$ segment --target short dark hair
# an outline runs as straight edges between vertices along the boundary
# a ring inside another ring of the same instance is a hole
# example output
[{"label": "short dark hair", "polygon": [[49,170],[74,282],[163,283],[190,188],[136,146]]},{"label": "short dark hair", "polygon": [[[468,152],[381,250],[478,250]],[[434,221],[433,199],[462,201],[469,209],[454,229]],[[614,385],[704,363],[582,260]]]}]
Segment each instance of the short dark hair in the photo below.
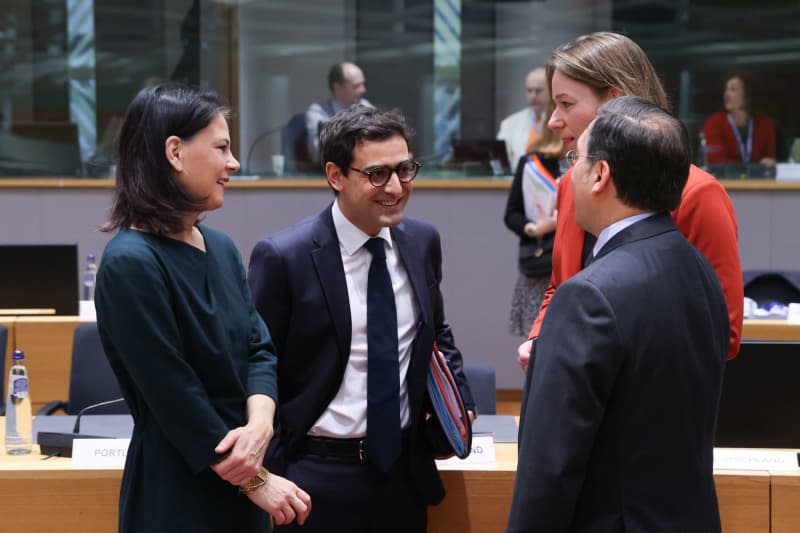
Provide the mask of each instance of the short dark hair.
[{"label": "short dark hair", "polygon": [[340,84],[345,81],[343,67],[344,69],[344,62],[339,62],[341,63],[334,64],[330,69],[327,77],[329,90],[333,91],[333,87],[336,82]]},{"label": "short dark hair", "polygon": [[185,216],[200,209],[202,204],[195,198],[191,198],[179,185],[164,151],[167,138],[174,135],[184,140],[190,139],[198,132],[208,126],[219,113],[228,118],[229,109],[220,103],[216,93],[175,84],[161,84],[142,89],[129,105],[120,133],[117,157],[116,191],[109,219],[101,228],[104,232],[134,226],[158,235],[166,235],[182,229]]},{"label": "short dark hair", "polygon": [[320,151],[322,164],[329,162],[336,164],[342,172],[346,174],[353,160],[354,148],[363,140],[376,141],[384,140],[397,135],[402,136],[408,145],[412,133],[406,124],[405,119],[399,110],[382,110],[356,104],[339,112],[329,121],[324,124],[320,136]]},{"label": "short dark hair", "polygon": [[682,192],[688,178],[690,163],[690,146],[688,134],[683,124],[653,102],[636,96],[624,96],[609,100],[598,109],[597,117],[589,135],[587,151],[596,160],[605,160],[609,165],[613,182],[620,200],[628,206],[655,212],[669,211],[678,206]]}]

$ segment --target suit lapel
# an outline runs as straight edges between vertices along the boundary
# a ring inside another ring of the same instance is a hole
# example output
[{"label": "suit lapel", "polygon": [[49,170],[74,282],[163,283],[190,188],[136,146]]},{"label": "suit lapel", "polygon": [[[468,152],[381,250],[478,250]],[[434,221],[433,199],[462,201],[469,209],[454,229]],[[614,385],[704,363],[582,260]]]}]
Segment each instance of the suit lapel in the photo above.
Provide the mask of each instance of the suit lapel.
[{"label": "suit lapel", "polygon": [[404,229],[404,223],[390,229],[394,241],[397,245],[400,258],[406,270],[414,292],[420,313],[420,319],[424,327],[417,330],[412,349],[406,381],[408,393],[408,399],[411,410],[412,423],[418,423],[421,410],[414,408],[422,405],[422,399],[425,381],[423,377],[427,369],[432,348],[432,339],[427,332],[435,332],[435,326],[429,288],[427,284],[425,273],[425,263],[418,245],[414,240]]},{"label": "suit lapel", "polygon": [[397,244],[399,254],[408,275],[414,291],[420,312],[420,318],[428,325],[433,326],[433,319],[429,314],[431,309],[430,296],[428,289],[424,271],[424,262],[419,251],[405,231],[402,223],[390,230],[393,240]]},{"label": "suit lapel", "polygon": [[642,220],[641,220],[629,226],[612,237],[603,247],[591,261],[593,262],[610,253],[617,248],[625,244],[636,241],[649,238],[670,231],[678,231],[671,216],[667,213],[659,213]]},{"label": "suit lapel", "polygon": [[[345,362],[350,353],[351,335],[351,316],[346,284],[338,238],[336,234],[329,205],[318,217],[314,230],[314,240],[317,247],[311,251],[311,256],[321,288],[325,298],[330,318],[334,326],[340,356]],[[308,319],[313,320],[313,316]]]}]

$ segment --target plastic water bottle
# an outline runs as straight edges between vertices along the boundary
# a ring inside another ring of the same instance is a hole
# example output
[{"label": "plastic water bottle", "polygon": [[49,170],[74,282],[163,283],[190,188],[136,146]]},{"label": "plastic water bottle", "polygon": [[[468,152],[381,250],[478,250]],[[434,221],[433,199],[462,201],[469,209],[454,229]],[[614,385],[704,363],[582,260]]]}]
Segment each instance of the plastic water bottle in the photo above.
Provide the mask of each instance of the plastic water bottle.
[{"label": "plastic water bottle", "polygon": [[87,257],[87,262],[83,277],[83,295],[82,300],[89,301],[93,301],[97,274],[97,268],[96,259],[94,254],[89,254]]},{"label": "plastic water bottle", "polygon": [[707,170],[708,168],[708,149],[706,140],[703,132],[701,131],[699,135],[700,141],[700,150],[698,163],[702,169]]},{"label": "plastic water bottle", "polygon": [[8,388],[9,393],[6,408],[6,429],[5,442],[7,454],[14,455],[29,454],[32,450],[32,420],[31,401],[29,391],[29,383],[27,370],[24,361],[24,352],[20,350],[15,350],[12,355],[12,365],[10,370]]}]

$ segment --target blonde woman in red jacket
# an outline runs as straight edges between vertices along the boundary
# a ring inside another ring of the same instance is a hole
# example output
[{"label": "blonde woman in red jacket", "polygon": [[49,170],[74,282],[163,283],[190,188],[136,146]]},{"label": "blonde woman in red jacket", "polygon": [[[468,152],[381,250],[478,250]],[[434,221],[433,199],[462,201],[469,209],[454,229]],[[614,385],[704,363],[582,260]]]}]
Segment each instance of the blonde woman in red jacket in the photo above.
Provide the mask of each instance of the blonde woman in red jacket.
[{"label": "blonde woman in red jacket", "polygon": [[[582,36],[556,49],[548,62],[547,70],[555,110],[547,126],[559,133],[566,150],[575,150],[578,137],[595,117],[597,109],[606,101],[617,96],[632,95],[649,99],[665,109],[670,109],[665,92],[651,63],[642,49],[626,36],[608,32],[599,32]],[[724,292],[729,314],[730,330],[728,359],[735,357],[739,350],[743,313],[743,284],[738,246],[738,231],[734,208],[725,190],[713,176],[692,165],[679,207],[671,213],[679,230],[713,265]],[[550,284],[529,335],[529,339],[518,347],[518,358],[523,371],[527,371],[529,359],[553,293],[560,284],[581,270],[592,249],[594,237],[584,232],[576,223],[570,170],[562,178],[558,186],[556,235]]]}]

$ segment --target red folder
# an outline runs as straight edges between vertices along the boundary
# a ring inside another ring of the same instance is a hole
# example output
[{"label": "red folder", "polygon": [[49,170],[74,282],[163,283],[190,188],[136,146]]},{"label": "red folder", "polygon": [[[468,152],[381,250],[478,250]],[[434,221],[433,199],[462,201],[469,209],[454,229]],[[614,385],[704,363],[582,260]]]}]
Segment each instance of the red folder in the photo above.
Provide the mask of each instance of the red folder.
[{"label": "red folder", "polygon": [[427,381],[427,389],[438,423],[446,438],[448,451],[442,449],[436,451],[436,459],[442,459],[457,456],[463,459],[470,455],[472,436],[471,423],[455,380],[442,353],[438,350],[438,346],[434,342]]}]

